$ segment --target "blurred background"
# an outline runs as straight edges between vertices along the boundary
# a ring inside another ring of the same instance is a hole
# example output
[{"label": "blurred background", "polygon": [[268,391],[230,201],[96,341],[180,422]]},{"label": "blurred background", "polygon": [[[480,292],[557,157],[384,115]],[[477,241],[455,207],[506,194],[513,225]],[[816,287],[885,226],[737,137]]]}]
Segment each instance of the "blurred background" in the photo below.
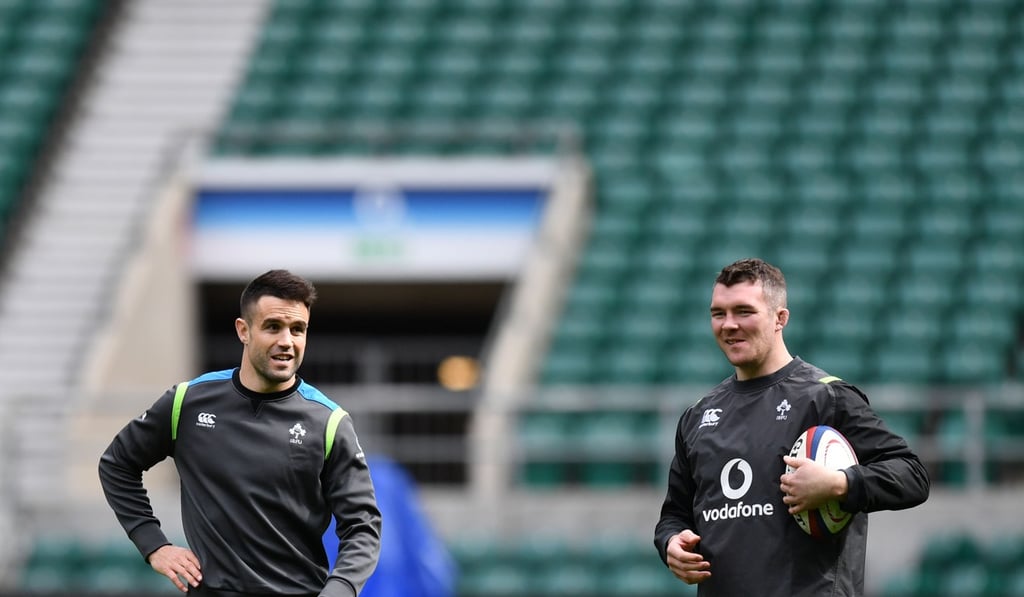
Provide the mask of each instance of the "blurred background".
[{"label": "blurred background", "polygon": [[[864,389],[887,422],[923,457],[934,480],[931,500],[910,512],[871,514],[867,578],[872,596],[1024,596],[1024,168],[1024,4],[1009,0],[35,0],[0,0],[0,363],[0,594],[168,594],[175,589],[145,566],[105,505],[96,476],[97,459],[115,432],[174,384],[210,369],[235,366],[241,353],[233,330],[239,292],[250,278],[276,266],[309,276],[320,289],[302,376],[351,411],[366,452],[394,460],[411,475],[423,513],[458,565],[459,596],[692,595],[659,561],[650,540],[664,493],[674,425],[683,410],[731,372],[711,337],[707,311],[714,274],[733,259],[758,255],[782,267],[789,281],[789,350]],[[146,475],[154,506],[171,536],[181,540],[175,472],[167,462]]]}]

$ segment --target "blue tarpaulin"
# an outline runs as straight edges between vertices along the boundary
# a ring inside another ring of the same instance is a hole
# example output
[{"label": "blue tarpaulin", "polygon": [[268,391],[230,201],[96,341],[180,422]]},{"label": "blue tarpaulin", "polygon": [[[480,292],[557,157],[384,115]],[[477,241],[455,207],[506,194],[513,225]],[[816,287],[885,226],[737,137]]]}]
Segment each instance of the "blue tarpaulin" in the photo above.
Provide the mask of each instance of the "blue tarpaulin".
[{"label": "blue tarpaulin", "polygon": [[[401,466],[387,458],[376,456],[367,458],[383,522],[381,554],[376,570],[363,589],[360,597],[451,597],[455,595],[457,572],[455,564],[442,540],[430,525],[419,505],[414,481]],[[330,566],[333,567],[337,554],[338,542],[333,520],[323,538]]]}]

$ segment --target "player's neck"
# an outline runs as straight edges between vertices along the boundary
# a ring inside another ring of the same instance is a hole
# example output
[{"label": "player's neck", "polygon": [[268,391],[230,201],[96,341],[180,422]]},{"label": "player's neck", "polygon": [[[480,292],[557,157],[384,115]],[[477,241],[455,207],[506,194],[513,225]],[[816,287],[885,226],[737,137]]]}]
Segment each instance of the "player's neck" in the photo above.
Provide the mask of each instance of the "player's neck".
[{"label": "player's neck", "polygon": [[792,361],[793,359],[784,344],[774,350],[762,361],[753,367],[735,367],[737,381],[743,381],[768,376],[780,370]]}]

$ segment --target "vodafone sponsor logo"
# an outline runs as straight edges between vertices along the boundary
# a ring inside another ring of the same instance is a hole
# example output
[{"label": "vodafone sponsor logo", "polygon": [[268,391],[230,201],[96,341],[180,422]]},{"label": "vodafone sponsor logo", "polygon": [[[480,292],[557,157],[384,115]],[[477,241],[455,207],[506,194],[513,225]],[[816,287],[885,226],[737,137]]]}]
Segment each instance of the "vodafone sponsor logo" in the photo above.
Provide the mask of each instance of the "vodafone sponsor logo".
[{"label": "vodafone sponsor logo", "polygon": [[702,515],[706,523],[712,521],[727,520],[765,516],[770,516],[774,514],[774,505],[770,503],[760,504],[746,504],[742,501],[732,504],[727,503],[721,507],[703,511]]},{"label": "vodafone sponsor logo", "polygon": [[[720,476],[720,481],[723,493],[727,499],[737,499],[743,497],[749,489],[752,482],[752,471],[750,465],[744,460],[739,458],[735,458],[726,463]],[[743,479],[739,487],[733,487],[730,482],[731,473],[735,469],[742,473]]]},{"label": "vodafone sponsor logo", "polygon": [[[701,514],[705,522],[768,516],[774,515],[774,505],[770,503],[758,504],[746,504],[741,499],[748,492],[753,480],[753,473],[750,464],[742,458],[734,458],[726,463],[722,470],[720,477],[720,482],[723,494],[728,500],[740,500],[732,503],[727,502],[723,506],[704,510]],[[735,478],[734,471],[741,477],[738,484],[734,484]]]}]

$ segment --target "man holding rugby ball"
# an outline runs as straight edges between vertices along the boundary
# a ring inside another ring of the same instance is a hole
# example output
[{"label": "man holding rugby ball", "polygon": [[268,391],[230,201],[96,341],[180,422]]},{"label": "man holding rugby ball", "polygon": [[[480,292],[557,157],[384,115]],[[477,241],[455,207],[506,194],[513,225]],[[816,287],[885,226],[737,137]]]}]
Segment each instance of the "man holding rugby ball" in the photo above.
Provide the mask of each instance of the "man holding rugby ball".
[{"label": "man holding rugby ball", "polygon": [[[859,389],[790,354],[782,337],[788,318],[785,278],[779,269],[759,259],[743,259],[725,267],[716,278],[711,297],[710,313],[713,333],[735,372],[682,414],[675,437],[675,454],[669,472],[668,490],[655,531],[655,547],[673,574],[688,584],[699,584],[698,595],[720,597],[859,596],[863,594],[868,512],[914,507],[927,499],[931,483],[924,467],[903,438],[889,430]],[[829,425],[846,437],[856,452],[858,464],[833,471],[812,460],[788,456],[796,437],[814,425]],[[840,532],[816,539],[803,531],[792,515],[818,508],[833,499],[854,517]]]}]

